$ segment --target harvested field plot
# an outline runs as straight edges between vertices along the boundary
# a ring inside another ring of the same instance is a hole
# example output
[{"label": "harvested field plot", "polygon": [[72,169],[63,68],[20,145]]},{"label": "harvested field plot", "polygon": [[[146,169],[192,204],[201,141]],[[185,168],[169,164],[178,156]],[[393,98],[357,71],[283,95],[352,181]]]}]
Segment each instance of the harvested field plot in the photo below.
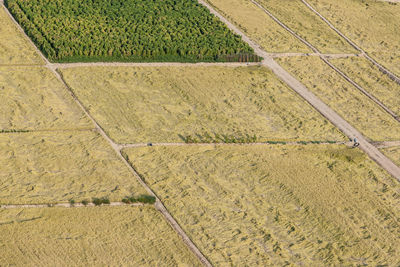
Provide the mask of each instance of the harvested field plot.
[{"label": "harvested field plot", "polygon": [[317,57],[293,57],[289,58],[282,58],[276,59],[280,64],[295,76],[323,101],[361,132],[367,137],[375,141],[396,140],[400,140],[400,124],[392,117],[371,100],[332,69]]},{"label": "harvested field plot", "polygon": [[344,34],[358,45],[365,50],[379,62],[400,76],[400,36],[399,32],[400,26],[400,3],[395,4],[386,2],[373,0],[359,1],[337,0],[310,0],[309,2],[338,29]]},{"label": "harvested field plot", "polygon": [[133,165],[164,203],[186,232],[214,265],[282,266],[286,263],[308,266],[398,264],[400,253],[399,243],[400,183],[386,173],[360,151],[342,145],[262,146],[210,146],[203,146],[134,148],[125,151]]},{"label": "harvested field plot", "polygon": [[0,3],[0,64],[0,65],[11,64],[43,64],[44,62],[36,52],[24,35],[18,29],[14,24],[5,11]]},{"label": "harvested field plot", "polygon": [[11,130],[15,129],[20,130],[71,129],[94,128],[94,126],[75,103],[68,92],[50,71],[44,67],[0,67],[0,98],[2,102],[0,106],[0,130]]},{"label": "harvested field plot", "polygon": [[225,135],[234,137],[257,136],[257,141],[276,140],[343,140],[344,136],[304,101],[281,82],[266,68],[256,66],[252,67],[127,67],[107,68],[97,67],[61,69],[63,76],[78,97],[110,136],[119,143],[156,142],[182,142],[185,137],[190,136],[204,142],[213,142],[206,136],[221,136]]},{"label": "harvested field plot", "polygon": [[354,81],[360,85],[366,90],[377,98],[395,113],[400,116],[400,85],[393,81],[386,75],[379,71],[380,70],[366,59],[362,58],[353,57],[348,59],[333,59],[329,61],[332,63],[342,71]]},{"label": "harvested field plot", "polygon": [[0,262],[5,265],[26,266],[37,266],[45,264],[51,266],[150,266],[200,266],[200,264],[187,248],[181,239],[163,219],[160,213],[152,207],[103,207],[101,208],[82,208],[68,209],[67,208],[0,210]]},{"label": "harvested field plot", "polygon": [[[6,0],[5,3],[13,15],[36,44],[51,61],[62,62],[91,61],[232,61],[239,61],[238,57],[230,57],[230,55],[245,54],[250,55],[254,54],[252,48],[242,41],[240,36],[234,34],[217,18],[195,0],[137,0],[133,1],[125,0],[86,1],[74,0],[67,1],[59,0]],[[250,62],[258,59],[255,57],[250,57]]]},{"label": "harvested field plot", "polygon": [[279,52],[283,53],[288,52],[298,52],[307,53],[312,51],[306,46],[281,27],[265,13],[259,8],[248,0],[207,0],[207,2],[215,8],[220,13],[244,32],[248,36],[262,47],[268,52]]},{"label": "harvested field plot", "polygon": [[288,27],[290,28],[303,38],[309,42],[319,50],[324,53],[353,53],[358,52],[351,46],[309,9],[299,0],[257,0],[261,5],[269,11]]},{"label": "harvested field plot", "polygon": [[107,197],[112,201],[120,201],[126,195],[146,193],[133,175],[102,137],[95,132],[85,131],[86,132],[44,133],[24,133],[0,134],[0,160],[1,164],[0,175],[0,204],[33,204],[67,202],[71,199],[78,201],[86,199],[90,200],[95,197]]},{"label": "harvested field plot", "polygon": [[399,166],[400,166],[400,147],[396,147],[396,146],[394,147],[389,147],[380,149],[381,151],[395,163]]}]

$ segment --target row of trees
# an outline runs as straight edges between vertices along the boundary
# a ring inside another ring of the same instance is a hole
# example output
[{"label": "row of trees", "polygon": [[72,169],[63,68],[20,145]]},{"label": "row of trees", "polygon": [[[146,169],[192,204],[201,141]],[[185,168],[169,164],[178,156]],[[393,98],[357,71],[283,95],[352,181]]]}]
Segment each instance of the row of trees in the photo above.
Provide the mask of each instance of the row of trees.
[{"label": "row of trees", "polygon": [[13,15],[28,34],[45,54],[53,61],[70,61],[94,58],[100,60],[128,59],[132,60],[187,61],[222,61],[236,59],[235,55],[241,55],[240,60],[256,61],[260,58],[252,56],[253,50],[206,9],[194,0],[41,0],[6,0],[5,3]]}]

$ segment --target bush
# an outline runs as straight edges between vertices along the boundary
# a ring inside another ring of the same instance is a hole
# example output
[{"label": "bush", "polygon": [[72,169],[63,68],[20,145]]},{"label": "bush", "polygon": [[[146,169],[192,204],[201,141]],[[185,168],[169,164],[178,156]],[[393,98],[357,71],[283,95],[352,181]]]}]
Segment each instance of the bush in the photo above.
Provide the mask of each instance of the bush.
[{"label": "bush", "polygon": [[99,206],[102,204],[102,200],[99,198],[93,198],[92,202],[93,202],[94,205]]},{"label": "bush", "polygon": [[71,199],[70,198],[69,202],[72,207],[75,203],[75,200]]},{"label": "bush", "polygon": [[85,206],[87,206],[89,202],[87,201],[89,200],[82,200],[82,202],[81,203]]},{"label": "bush", "polygon": [[108,198],[104,197],[102,198],[93,198],[92,202],[97,206],[99,206],[103,204],[110,204],[110,200]]},{"label": "bush", "polygon": [[156,200],[157,199],[153,196],[146,195],[142,195],[138,197],[137,200],[139,202],[147,204],[154,204]]}]

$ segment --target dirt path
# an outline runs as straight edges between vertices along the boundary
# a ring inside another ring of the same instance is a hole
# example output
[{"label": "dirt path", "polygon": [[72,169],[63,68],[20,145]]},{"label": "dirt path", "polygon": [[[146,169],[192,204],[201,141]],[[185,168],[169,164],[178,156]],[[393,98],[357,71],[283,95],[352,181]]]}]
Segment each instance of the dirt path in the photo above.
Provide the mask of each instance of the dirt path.
[{"label": "dirt path", "polygon": [[[265,57],[264,58],[263,64],[269,68],[283,81],[287,84],[323,115],[326,118],[333,124],[341,130],[344,134],[350,138],[357,138],[362,150],[369,155],[369,157],[375,161],[393,176],[400,181],[400,168],[384,155],[374,146],[357,130],[311,92],[301,83],[278,64],[264,51],[231,23],[227,21],[224,17],[217,12],[209,5],[202,0],[198,1],[207,7],[215,15],[228,25],[229,28],[238,34],[242,36],[243,40],[249,43],[249,44],[259,56]],[[319,53],[317,49],[314,53]],[[294,35],[298,36],[295,32]]]},{"label": "dirt path", "polygon": [[[361,92],[373,101],[396,120],[400,123],[400,117],[396,114],[379,100],[345,74],[332,64],[328,59],[331,58],[335,58],[335,56],[322,54],[319,50],[283,23],[270,12],[257,2],[255,0],[251,0],[251,2],[258,6],[261,9],[282,27],[307,46],[313,51],[314,51],[316,55],[320,56],[321,60],[331,68],[335,71],[347,81],[357,88]],[[359,56],[368,56],[364,52]],[[338,54],[339,56],[344,54]]]},{"label": "dirt path", "polygon": [[362,48],[357,45],[347,37],[341,32],[331,23],[315,9],[307,2],[305,0],[301,0],[304,4],[318,16],[332,29],[344,39],[352,46],[359,51],[372,63],[379,68],[380,71],[387,75],[394,81],[400,85],[400,78],[395,75],[368,55]]},{"label": "dirt path", "polygon": [[[59,203],[55,204],[14,204],[0,205],[0,209],[9,209],[30,208],[42,208],[55,207],[70,208],[91,207],[95,207],[96,205],[92,203],[88,203],[87,205],[80,203],[70,204],[72,203]],[[107,206],[144,206],[144,204],[140,203],[124,204],[126,203],[120,202],[112,202],[109,204],[103,204],[98,207]]]},{"label": "dirt path", "polygon": [[400,148],[400,141],[386,141],[382,142],[374,142],[374,145],[378,148],[385,148],[399,146]]},{"label": "dirt path", "polygon": [[316,56],[320,57],[322,56],[328,58],[342,58],[355,57],[359,57],[363,55],[359,54],[330,54],[312,53],[267,53],[267,55],[273,58],[280,57],[287,57],[312,56]]},{"label": "dirt path", "polygon": [[57,69],[62,68],[85,67],[194,67],[215,66],[232,67],[261,65],[261,63],[253,62],[215,62],[207,63],[201,62],[203,63],[190,63],[168,62],[142,63],[134,63],[112,62],[98,62],[96,63],[49,63],[50,66]]},{"label": "dirt path", "polygon": [[129,148],[143,147],[152,146],[208,146],[212,145],[217,146],[256,146],[261,145],[270,146],[283,143],[286,145],[303,145],[312,144],[329,145],[327,144],[344,145],[351,146],[354,144],[351,142],[320,142],[316,143],[308,142],[304,143],[304,142],[299,141],[297,142],[290,142],[270,143],[266,142],[244,143],[148,143],[143,143],[125,144],[121,144],[118,146],[122,149]]}]

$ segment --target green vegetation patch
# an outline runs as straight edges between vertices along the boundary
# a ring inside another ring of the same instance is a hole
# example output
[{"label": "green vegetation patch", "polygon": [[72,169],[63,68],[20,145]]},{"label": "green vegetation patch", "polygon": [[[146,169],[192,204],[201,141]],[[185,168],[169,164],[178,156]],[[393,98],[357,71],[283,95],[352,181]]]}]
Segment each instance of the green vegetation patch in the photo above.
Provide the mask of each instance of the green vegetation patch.
[{"label": "green vegetation patch", "polygon": [[58,62],[95,61],[176,61],[185,62],[208,61],[260,61],[258,57],[253,54],[252,48],[242,41],[240,36],[233,33],[216,17],[206,8],[194,0],[90,0],[86,1],[74,0],[6,0],[5,4],[16,19],[40,49],[51,61]]}]

